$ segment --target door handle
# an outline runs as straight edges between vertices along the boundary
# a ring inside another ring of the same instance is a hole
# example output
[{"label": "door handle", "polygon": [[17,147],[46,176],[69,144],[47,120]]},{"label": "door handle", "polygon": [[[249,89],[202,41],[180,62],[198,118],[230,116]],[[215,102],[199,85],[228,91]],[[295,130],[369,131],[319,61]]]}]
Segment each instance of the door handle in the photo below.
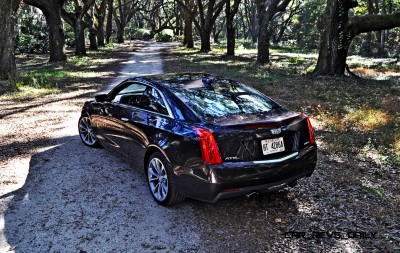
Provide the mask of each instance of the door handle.
[{"label": "door handle", "polygon": [[127,122],[130,120],[127,118],[123,118],[125,117],[121,118],[122,121]]}]

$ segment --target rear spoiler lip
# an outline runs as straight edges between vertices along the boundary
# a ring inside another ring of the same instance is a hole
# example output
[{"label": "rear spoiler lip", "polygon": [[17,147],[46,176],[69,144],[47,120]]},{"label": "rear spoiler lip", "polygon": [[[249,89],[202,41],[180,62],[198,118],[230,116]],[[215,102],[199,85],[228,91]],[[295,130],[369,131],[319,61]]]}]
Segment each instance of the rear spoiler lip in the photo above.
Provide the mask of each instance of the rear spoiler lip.
[{"label": "rear spoiler lip", "polygon": [[220,124],[215,124],[215,125],[220,127],[235,128],[247,128],[245,127],[252,128],[260,128],[273,127],[277,127],[287,125],[289,124],[299,116],[301,116],[297,113],[293,113],[293,114],[281,116],[279,117],[274,117],[273,120],[268,120],[248,121],[243,121],[238,124],[237,122],[232,123]]}]

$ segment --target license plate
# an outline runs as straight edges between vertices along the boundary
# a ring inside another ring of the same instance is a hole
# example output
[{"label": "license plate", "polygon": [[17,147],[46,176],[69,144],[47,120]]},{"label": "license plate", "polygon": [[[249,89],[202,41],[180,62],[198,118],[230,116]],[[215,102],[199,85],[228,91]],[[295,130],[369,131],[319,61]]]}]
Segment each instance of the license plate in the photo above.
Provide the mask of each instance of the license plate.
[{"label": "license plate", "polygon": [[262,148],[263,152],[263,155],[266,155],[279,152],[285,151],[283,136],[279,138],[262,140],[261,143]]}]

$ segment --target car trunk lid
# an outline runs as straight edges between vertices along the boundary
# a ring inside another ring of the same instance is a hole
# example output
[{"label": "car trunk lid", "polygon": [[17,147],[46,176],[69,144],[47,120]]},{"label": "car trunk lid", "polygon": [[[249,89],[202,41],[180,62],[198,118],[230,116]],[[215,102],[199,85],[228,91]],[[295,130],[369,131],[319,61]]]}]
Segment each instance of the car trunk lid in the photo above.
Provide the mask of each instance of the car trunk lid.
[{"label": "car trunk lid", "polygon": [[255,161],[277,159],[290,155],[300,150],[309,143],[309,136],[308,127],[306,119],[302,116],[294,113],[286,112],[278,116],[264,117],[264,120],[259,119],[251,120],[248,117],[242,121],[237,121],[237,117],[228,119],[220,120],[214,133],[221,157],[224,162],[236,162]]}]

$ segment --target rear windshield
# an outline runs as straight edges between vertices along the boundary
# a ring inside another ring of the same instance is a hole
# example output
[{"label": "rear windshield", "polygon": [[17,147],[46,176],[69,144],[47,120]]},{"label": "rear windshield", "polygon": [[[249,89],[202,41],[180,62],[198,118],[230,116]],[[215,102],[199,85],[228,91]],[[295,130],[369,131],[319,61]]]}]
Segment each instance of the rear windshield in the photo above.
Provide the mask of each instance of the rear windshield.
[{"label": "rear windshield", "polygon": [[200,116],[204,118],[210,118],[223,117],[235,114],[242,114],[265,113],[280,106],[259,92],[248,87],[240,83],[234,81],[222,79],[214,79],[210,88],[206,88],[201,80],[195,80],[171,87],[172,92],[184,102],[188,106]]}]

